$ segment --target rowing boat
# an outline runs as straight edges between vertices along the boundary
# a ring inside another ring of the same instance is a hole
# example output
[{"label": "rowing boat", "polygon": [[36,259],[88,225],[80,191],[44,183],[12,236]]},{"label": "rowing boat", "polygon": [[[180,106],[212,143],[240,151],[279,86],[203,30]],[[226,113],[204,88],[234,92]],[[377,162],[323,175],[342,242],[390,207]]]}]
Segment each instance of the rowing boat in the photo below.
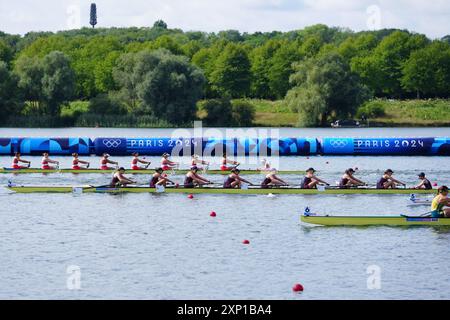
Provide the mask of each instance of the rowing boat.
[{"label": "rowing boat", "polygon": [[[308,224],[327,226],[402,226],[450,226],[450,218],[434,218],[427,216],[409,216],[405,215],[397,216],[333,216],[312,214],[309,208],[307,207],[301,217],[301,221]],[[429,215],[430,213],[425,214]]]},{"label": "rowing boat", "polygon": [[388,216],[356,216],[358,217],[350,216],[309,216],[301,215],[301,221],[310,224],[326,226],[383,226],[381,225],[391,226],[450,226],[450,218],[441,218],[419,217]]},{"label": "rowing boat", "polygon": [[[74,170],[72,169],[58,169],[48,170],[37,168],[22,169],[0,168],[0,174],[7,174],[11,173],[16,174],[29,174],[38,173],[51,174],[55,173],[88,174],[112,174],[115,170],[87,169]],[[156,170],[152,169],[130,170],[126,170],[128,174],[153,174]],[[258,170],[248,169],[244,169],[239,173],[244,174],[266,174],[269,172]],[[208,170],[203,172],[206,174],[223,175],[230,174],[230,171],[216,170]],[[166,171],[167,173],[172,174],[185,174],[190,170],[186,169],[175,169]],[[304,171],[294,170],[287,170],[283,171],[278,171],[279,174],[304,174]]]},{"label": "rowing boat", "polygon": [[[365,188],[344,189],[334,188],[326,188],[321,190],[317,189],[303,189],[296,187],[290,187],[270,188],[266,189],[258,187],[250,187],[247,189],[229,189],[214,187],[185,188],[183,187],[167,187],[162,190],[158,190],[148,187],[126,187],[114,188],[106,187],[84,186],[77,187],[69,186],[22,186],[10,185],[6,187],[12,191],[19,193],[71,193],[75,190],[84,193],[158,193],[162,192],[167,193],[181,193],[204,194],[261,194],[265,195],[272,194],[285,194],[314,195],[359,194],[410,194],[412,190],[408,189],[393,189],[387,190],[383,189]],[[417,193],[431,193],[435,190],[413,190]]]}]

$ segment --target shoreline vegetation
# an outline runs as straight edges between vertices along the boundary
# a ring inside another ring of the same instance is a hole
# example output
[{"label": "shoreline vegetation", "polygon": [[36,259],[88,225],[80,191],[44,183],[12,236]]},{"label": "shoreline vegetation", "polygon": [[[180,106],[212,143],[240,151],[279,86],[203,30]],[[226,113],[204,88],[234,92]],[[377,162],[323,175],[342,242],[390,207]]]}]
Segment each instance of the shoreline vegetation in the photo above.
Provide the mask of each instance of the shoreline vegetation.
[{"label": "shoreline vegetation", "polygon": [[212,33],[171,29],[161,20],[146,28],[88,28],[57,32],[31,32],[23,36],[0,33],[0,127],[126,127],[151,128],[190,127],[195,120],[202,120],[206,127],[329,127],[335,120],[357,120],[370,127],[401,127],[450,126],[450,35],[438,40],[432,40],[423,35],[405,30],[390,29],[356,32],[347,29],[316,25],[288,32],[244,33],[234,30]]}]

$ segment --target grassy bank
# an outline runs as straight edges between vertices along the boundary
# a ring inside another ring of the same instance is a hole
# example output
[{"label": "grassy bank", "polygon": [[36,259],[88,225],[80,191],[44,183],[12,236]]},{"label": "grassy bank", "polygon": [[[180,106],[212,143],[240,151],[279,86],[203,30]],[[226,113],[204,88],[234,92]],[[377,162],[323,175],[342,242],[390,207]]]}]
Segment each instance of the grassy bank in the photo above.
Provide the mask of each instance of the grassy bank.
[{"label": "grassy bank", "polygon": [[[363,113],[369,120],[369,126],[394,127],[405,127],[450,126],[450,100],[385,100],[377,99],[367,103],[359,109],[355,118],[359,120]],[[296,127],[298,118],[296,113],[291,112],[282,101],[250,100],[256,109],[255,126]]]}]

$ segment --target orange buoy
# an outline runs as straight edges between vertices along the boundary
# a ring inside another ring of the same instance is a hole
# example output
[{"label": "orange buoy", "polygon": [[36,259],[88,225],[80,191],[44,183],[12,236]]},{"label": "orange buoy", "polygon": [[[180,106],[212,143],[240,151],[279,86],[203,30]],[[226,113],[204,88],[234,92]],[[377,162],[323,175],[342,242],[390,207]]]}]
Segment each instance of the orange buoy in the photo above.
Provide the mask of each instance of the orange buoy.
[{"label": "orange buoy", "polygon": [[189,194],[188,197],[189,199],[193,199],[195,197],[191,194]]},{"label": "orange buoy", "polygon": [[304,289],[302,285],[300,284],[295,284],[292,289],[294,292],[300,292],[304,291]]}]

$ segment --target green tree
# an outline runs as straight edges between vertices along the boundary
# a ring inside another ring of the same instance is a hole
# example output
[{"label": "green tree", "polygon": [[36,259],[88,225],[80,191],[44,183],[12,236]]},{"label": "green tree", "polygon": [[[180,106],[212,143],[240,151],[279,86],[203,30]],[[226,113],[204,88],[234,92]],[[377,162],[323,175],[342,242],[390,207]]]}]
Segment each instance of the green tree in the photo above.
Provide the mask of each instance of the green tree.
[{"label": "green tree", "polygon": [[448,97],[450,94],[450,45],[446,43],[438,41],[436,41],[428,46],[420,50],[413,52],[408,60],[404,64],[402,72],[403,73],[402,82],[403,88],[409,91],[416,92],[419,99],[422,93],[428,96],[433,96]]},{"label": "green tree", "polygon": [[118,66],[114,73],[117,80],[125,95],[135,100],[136,112],[140,114],[152,115],[160,119],[165,120],[173,124],[179,125],[187,123],[195,119],[196,115],[196,102],[201,97],[203,86],[205,79],[203,74],[200,69],[190,64],[186,57],[173,55],[168,51],[164,49],[160,49],[152,52],[145,51],[135,54],[128,54],[120,59]]},{"label": "green tree", "polygon": [[297,62],[301,60],[301,56],[298,50],[298,44],[295,42],[289,43],[283,42],[277,50],[274,55],[270,60],[270,66],[268,71],[268,75],[270,92],[278,99],[283,99],[290,87],[289,78],[292,74],[294,70],[292,66],[294,62]]},{"label": "green tree", "polygon": [[20,113],[23,107],[23,102],[21,98],[21,94],[18,88],[17,83],[18,81],[15,75],[8,70],[8,65],[4,61],[0,61],[0,123],[7,123],[7,119],[9,116],[21,114]]},{"label": "green tree", "polygon": [[98,96],[90,100],[89,105],[88,112],[92,114],[101,115],[122,115],[126,114],[126,110],[119,99],[116,98],[107,94],[99,94]]},{"label": "green tree", "polygon": [[225,48],[222,54],[218,58],[215,64],[215,67],[210,79],[214,89],[221,94],[234,98],[244,97],[249,94],[251,81],[251,66],[247,51],[241,46],[230,42]]},{"label": "green tree", "polygon": [[72,98],[74,90],[74,81],[75,79],[73,69],[72,71],[68,57],[61,52],[55,51],[45,56],[42,62],[43,73],[42,84],[42,90],[43,98],[46,104],[48,115],[55,116],[59,115],[60,108],[62,104],[68,101]]},{"label": "green tree", "polygon": [[242,127],[252,127],[255,116],[255,106],[251,103],[247,101],[238,100],[232,102],[232,110],[233,126]]},{"label": "green tree", "polygon": [[43,99],[42,90],[42,86],[43,70],[40,59],[36,57],[32,58],[26,56],[22,56],[17,59],[15,66],[14,72],[19,77],[18,86],[21,90],[23,92],[24,98],[27,101],[31,104],[33,108],[39,112],[44,112],[40,109],[40,105]]},{"label": "green tree", "polygon": [[358,76],[350,71],[350,67],[341,56],[335,53],[329,53],[329,54],[307,60],[301,63],[295,65],[296,73],[292,75],[291,80],[293,87],[288,93],[286,97],[286,103],[292,110],[299,113],[299,123],[303,126],[326,126],[330,120],[340,117],[348,117],[354,115],[357,109],[363,102],[369,98],[368,90],[361,84]]},{"label": "green tree", "polygon": [[167,29],[168,27],[167,23],[166,23],[162,20],[158,20],[154,23],[153,27],[156,28]]},{"label": "green tree", "polygon": [[233,108],[230,100],[226,98],[220,99],[212,99],[205,101],[200,104],[200,109],[206,112],[206,116],[203,120],[206,126],[211,127],[227,127],[232,126],[234,122],[233,117]]},{"label": "green tree", "polygon": [[269,75],[271,64],[271,60],[276,52],[280,48],[281,42],[274,40],[270,40],[263,45],[254,49],[250,54],[251,66],[252,77],[251,92],[252,97],[265,98],[271,99],[275,98],[275,94],[271,91]]},{"label": "green tree", "polygon": [[396,31],[383,39],[370,56],[352,59],[352,69],[360,75],[365,83],[378,95],[385,95],[395,97],[401,97],[404,92],[401,85],[402,71],[403,64],[409,57],[412,52],[426,46],[429,42],[424,35],[412,35],[406,32]]}]

